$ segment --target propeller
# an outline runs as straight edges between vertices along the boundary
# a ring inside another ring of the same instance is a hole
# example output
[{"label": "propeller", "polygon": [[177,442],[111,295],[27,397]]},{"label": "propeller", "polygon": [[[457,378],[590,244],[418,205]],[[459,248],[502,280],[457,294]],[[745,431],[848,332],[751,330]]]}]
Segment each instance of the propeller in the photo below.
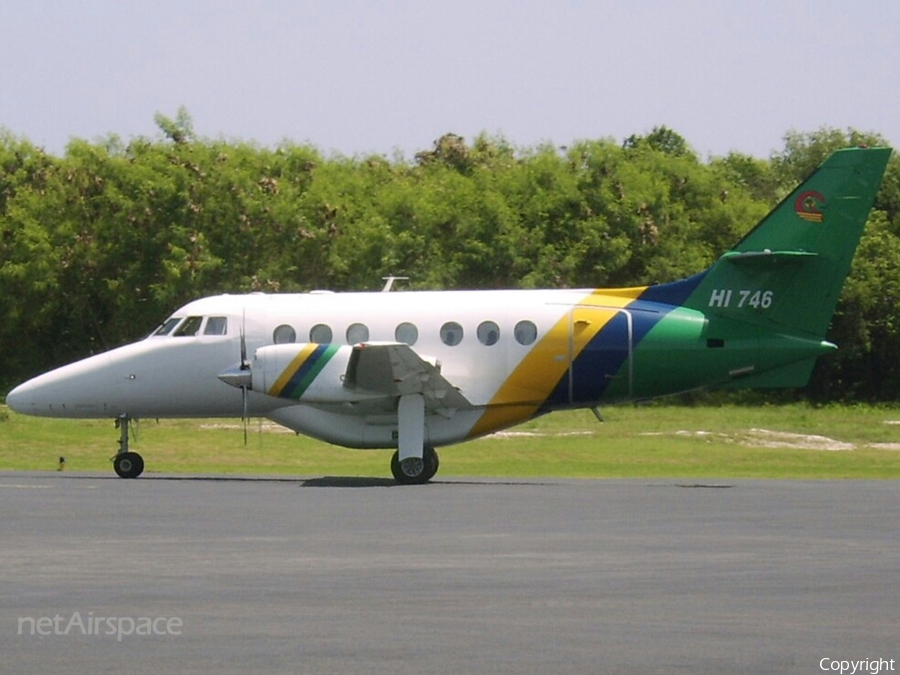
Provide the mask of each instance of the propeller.
[{"label": "propeller", "polygon": [[242,313],[242,322],[240,330],[240,364],[239,368],[243,376],[240,381],[240,386],[242,394],[242,420],[244,445],[247,447],[249,416],[248,418],[249,393],[252,383],[251,365],[247,358],[246,340],[245,333],[245,322],[246,318],[244,309]]},{"label": "propeller", "polygon": [[246,319],[242,319],[242,324],[240,328],[240,363],[221,372],[218,377],[222,382],[240,389],[242,394],[242,421],[244,442],[246,446],[248,437],[249,409],[249,393],[252,389],[252,372],[251,363],[248,358],[244,323]]}]

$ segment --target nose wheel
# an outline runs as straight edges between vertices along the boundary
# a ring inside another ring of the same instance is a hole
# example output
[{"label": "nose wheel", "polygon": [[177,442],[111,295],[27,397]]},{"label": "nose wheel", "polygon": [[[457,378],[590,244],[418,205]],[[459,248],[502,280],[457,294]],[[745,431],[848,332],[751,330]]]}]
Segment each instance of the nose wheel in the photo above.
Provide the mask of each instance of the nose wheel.
[{"label": "nose wheel", "polygon": [[129,451],[129,425],[130,419],[127,415],[123,415],[116,420],[116,426],[120,429],[119,451],[113,459],[113,466],[117,475],[122,478],[136,478],[143,472],[144,466],[144,461],[140,454]]},{"label": "nose wheel", "polygon": [[401,484],[424,484],[431,480],[439,468],[439,458],[434,448],[424,448],[423,458],[409,457],[400,462],[398,449],[391,458],[391,472],[397,482]]},{"label": "nose wheel", "polygon": [[116,455],[113,461],[116,474],[122,478],[136,478],[143,472],[144,466],[144,461],[140,454],[133,452],[127,452]]}]

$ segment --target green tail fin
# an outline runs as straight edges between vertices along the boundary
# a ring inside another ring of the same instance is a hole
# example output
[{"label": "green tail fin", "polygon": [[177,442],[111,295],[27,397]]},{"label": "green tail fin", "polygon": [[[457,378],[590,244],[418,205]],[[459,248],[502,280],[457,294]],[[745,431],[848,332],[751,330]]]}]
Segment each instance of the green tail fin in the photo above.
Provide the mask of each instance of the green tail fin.
[{"label": "green tail fin", "polygon": [[802,184],[787,197],[730,251],[725,253],[708,271],[684,303],[685,307],[701,311],[708,315],[765,325],[777,330],[824,338],[891,152],[889,148],[854,148],[835,152]]}]

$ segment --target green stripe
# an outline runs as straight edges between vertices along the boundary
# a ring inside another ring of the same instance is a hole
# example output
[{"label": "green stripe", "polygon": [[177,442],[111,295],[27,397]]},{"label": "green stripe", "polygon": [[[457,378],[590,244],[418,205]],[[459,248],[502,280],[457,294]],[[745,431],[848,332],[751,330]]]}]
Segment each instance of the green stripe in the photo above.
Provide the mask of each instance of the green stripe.
[{"label": "green stripe", "polygon": [[333,344],[329,344],[299,382],[291,393],[291,398],[296,400],[300,399],[319,374],[338,351],[340,346]]}]

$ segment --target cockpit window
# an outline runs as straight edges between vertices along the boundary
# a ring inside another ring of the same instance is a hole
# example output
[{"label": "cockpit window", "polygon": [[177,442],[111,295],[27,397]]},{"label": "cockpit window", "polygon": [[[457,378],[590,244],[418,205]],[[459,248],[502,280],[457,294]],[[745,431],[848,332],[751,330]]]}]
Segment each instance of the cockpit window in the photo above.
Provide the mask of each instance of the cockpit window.
[{"label": "cockpit window", "polygon": [[192,336],[196,336],[200,329],[204,317],[195,316],[193,317],[188,317],[178,328],[173,335],[177,337]]},{"label": "cockpit window", "polygon": [[204,335],[225,335],[227,332],[227,317],[222,317],[212,316],[208,318],[204,331]]},{"label": "cockpit window", "polygon": [[155,336],[164,336],[169,334],[174,328],[182,319],[181,317],[173,317],[166,320],[154,333]]}]

